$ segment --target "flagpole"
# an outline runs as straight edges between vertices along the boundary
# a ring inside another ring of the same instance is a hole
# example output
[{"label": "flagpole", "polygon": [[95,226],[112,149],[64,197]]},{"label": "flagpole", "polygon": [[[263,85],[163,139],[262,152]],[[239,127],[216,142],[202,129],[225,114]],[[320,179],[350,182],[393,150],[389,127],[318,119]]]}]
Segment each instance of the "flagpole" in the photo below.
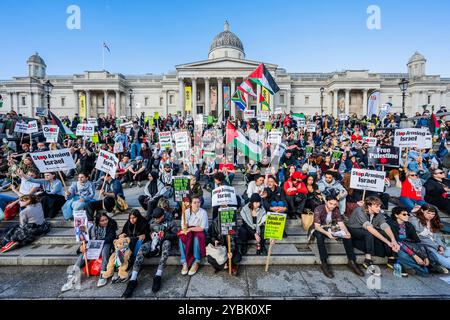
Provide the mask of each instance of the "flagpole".
[{"label": "flagpole", "polygon": [[105,71],[105,54],[104,49],[105,51],[104,41],[102,44],[102,61],[103,65],[102,63],[103,69],[101,70]]}]

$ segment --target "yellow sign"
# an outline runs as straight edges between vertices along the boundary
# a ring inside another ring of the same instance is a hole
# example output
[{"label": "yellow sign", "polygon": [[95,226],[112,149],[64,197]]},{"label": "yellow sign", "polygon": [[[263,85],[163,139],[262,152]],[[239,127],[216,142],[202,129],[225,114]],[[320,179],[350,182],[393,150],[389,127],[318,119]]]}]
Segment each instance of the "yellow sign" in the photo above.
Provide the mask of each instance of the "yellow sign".
[{"label": "yellow sign", "polygon": [[98,133],[95,133],[92,137],[91,139],[92,143],[99,143],[99,137]]},{"label": "yellow sign", "polygon": [[87,116],[86,101],[86,97],[87,96],[81,95],[79,99],[79,116],[82,118],[86,118]]},{"label": "yellow sign", "polygon": [[273,213],[272,212],[267,214],[266,219],[264,234],[264,239],[279,240],[281,241],[283,238],[283,234],[285,227],[286,220],[287,214]]},{"label": "yellow sign", "polygon": [[158,120],[159,118],[159,112],[154,112],[154,119]]},{"label": "yellow sign", "polygon": [[185,88],[185,111],[191,111],[192,109],[192,88],[187,86]]},{"label": "yellow sign", "polygon": [[149,120],[149,125],[154,125],[154,117],[150,117]]},{"label": "yellow sign", "polygon": [[263,111],[269,111],[270,109],[270,92],[265,87],[261,87],[262,91],[261,90],[261,95],[262,95],[264,99],[267,104],[266,106],[264,102],[263,102],[261,107]]}]

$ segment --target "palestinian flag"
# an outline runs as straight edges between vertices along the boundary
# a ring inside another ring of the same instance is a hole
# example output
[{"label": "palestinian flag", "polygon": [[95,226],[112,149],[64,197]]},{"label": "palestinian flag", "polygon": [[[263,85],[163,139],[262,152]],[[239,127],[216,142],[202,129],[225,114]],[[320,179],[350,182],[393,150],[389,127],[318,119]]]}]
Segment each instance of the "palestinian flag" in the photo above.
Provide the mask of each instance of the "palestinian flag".
[{"label": "palestinian flag", "polygon": [[232,100],[236,105],[237,106],[243,111],[246,109],[247,105],[247,102],[244,93],[243,93],[239,90],[238,89],[234,95],[233,94]]},{"label": "palestinian flag", "polygon": [[295,113],[293,114],[292,115],[293,119],[297,121],[303,119],[303,120],[305,119],[305,115],[301,113],[300,114],[296,113]]},{"label": "palestinian flag", "polygon": [[261,64],[257,69],[250,74],[248,78],[253,82],[260,85],[265,88],[273,95],[279,91],[280,89],[273,78],[269,71],[266,68],[264,64]]},{"label": "palestinian flag", "polygon": [[3,106],[3,98],[0,94],[0,108],[4,107]]},{"label": "palestinian flag", "polygon": [[244,93],[246,93],[256,98],[257,96],[257,95],[254,91],[253,87],[250,81],[248,80],[246,80],[237,88]]},{"label": "palestinian flag", "polygon": [[63,123],[62,122],[55,114],[50,111],[49,110],[49,115],[53,125],[57,125],[59,128],[59,133],[65,137],[65,135],[69,135],[72,139],[76,139],[77,138],[75,134]]},{"label": "palestinian flag", "polygon": [[268,102],[266,100],[263,95],[260,95],[260,97],[259,102],[261,103],[261,107],[263,111],[270,111],[270,107]]},{"label": "palestinian flag", "polygon": [[431,134],[434,135],[438,132],[437,131],[440,127],[440,125],[435,114],[434,115],[434,111],[431,115],[429,123],[429,129]]},{"label": "palestinian flag", "polygon": [[251,141],[246,137],[242,131],[236,129],[236,127],[229,121],[227,121],[226,138],[226,144],[238,148],[246,156],[255,161],[260,161],[262,150],[261,146]]}]

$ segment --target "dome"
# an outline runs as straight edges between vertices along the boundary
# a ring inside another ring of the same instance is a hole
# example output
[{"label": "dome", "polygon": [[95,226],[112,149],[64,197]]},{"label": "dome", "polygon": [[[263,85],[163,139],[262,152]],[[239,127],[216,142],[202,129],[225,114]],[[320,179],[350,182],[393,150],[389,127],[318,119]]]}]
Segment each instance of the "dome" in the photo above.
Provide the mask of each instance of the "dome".
[{"label": "dome", "polygon": [[40,57],[38,53],[36,52],[35,54],[30,57],[27,61],[27,63],[34,63],[41,64],[45,66],[46,66],[44,60]]},{"label": "dome", "polygon": [[414,62],[425,61],[426,63],[426,58],[421,54],[417,51],[416,51],[412,57],[410,59],[408,63],[409,64]]},{"label": "dome", "polygon": [[210,53],[215,50],[217,49],[224,48],[230,48],[238,50],[243,53],[244,53],[244,48],[242,43],[240,39],[233,33],[229,31],[229,23],[225,21],[224,30],[224,31],[218,34],[214,39],[210,47]]}]

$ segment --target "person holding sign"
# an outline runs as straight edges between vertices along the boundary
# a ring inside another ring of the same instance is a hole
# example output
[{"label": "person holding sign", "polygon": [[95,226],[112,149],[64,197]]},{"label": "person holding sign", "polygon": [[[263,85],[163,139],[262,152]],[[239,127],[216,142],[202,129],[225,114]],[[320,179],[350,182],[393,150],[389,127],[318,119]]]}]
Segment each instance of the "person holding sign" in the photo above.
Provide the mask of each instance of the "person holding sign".
[{"label": "person holding sign", "polygon": [[336,194],[330,194],[325,197],[325,204],[318,206],[314,211],[314,235],[316,239],[321,261],[321,269],[325,276],[329,278],[334,278],[334,275],[327,262],[328,258],[328,254],[325,244],[325,239],[328,238],[332,240],[342,239],[343,244],[348,260],[347,266],[356,274],[359,276],[364,276],[364,274],[356,263],[356,258],[351,239],[351,235],[344,223],[343,217],[339,211],[338,202],[336,198]]},{"label": "person holding sign", "polygon": [[256,240],[257,244],[256,251],[256,255],[267,254],[267,249],[265,244],[264,233],[264,229],[266,217],[266,211],[262,205],[262,199],[260,195],[255,193],[250,198],[249,203],[244,206],[241,210],[240,214],[242,218],[243,222],[242,226],[238,230],[238,236],[241,248],[241,254],[246,255],[248,251],[248,240]]},{"label": "person holding sign", "polygon": [[93,183],[89,179],[89,173],[80,173],[78,176],[78,181],[73,183],[65,193],[67,201],[62,208],[64,219],[68,220],[72,219],[73,215],[73,211],[79,210],[83,210],[87,207],[88,203],[94,200],[96,191]]}]

